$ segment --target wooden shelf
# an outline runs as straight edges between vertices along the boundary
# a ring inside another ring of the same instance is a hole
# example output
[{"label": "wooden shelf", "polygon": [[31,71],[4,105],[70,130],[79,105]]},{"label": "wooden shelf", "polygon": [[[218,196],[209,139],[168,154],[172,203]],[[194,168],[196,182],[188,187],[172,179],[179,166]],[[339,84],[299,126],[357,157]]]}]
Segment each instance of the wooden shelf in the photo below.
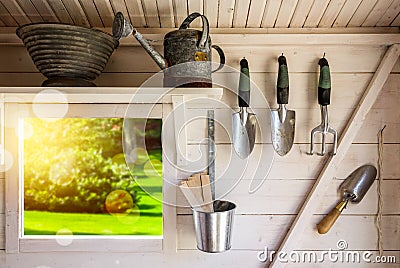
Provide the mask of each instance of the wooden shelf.
[{"label": "wooden shelf", "polygon": [[85,103],[116,103],[171,104],[173,96],[183,96],[185,101],[198,98],[204,98],[221,99],[223,94],[223,88],[147,88],[143,87],[139,88],[117,87],[81,87],[77,88],[61,87],[0,87],[1,99],[7,103]]}]

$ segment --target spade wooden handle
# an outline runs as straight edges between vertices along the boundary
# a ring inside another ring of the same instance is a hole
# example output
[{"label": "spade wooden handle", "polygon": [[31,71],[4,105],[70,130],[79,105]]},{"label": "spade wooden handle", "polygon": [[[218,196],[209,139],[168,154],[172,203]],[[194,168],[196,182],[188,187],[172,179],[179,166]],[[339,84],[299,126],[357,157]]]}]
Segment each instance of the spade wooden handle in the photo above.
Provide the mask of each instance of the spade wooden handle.
[{"label": "spade wooden handle", "polygon": [[325,234],[329,231],[336,221],[345,207],[348,201],[346,200],[338,203],[317,225],[317,229],[319,234]]}]

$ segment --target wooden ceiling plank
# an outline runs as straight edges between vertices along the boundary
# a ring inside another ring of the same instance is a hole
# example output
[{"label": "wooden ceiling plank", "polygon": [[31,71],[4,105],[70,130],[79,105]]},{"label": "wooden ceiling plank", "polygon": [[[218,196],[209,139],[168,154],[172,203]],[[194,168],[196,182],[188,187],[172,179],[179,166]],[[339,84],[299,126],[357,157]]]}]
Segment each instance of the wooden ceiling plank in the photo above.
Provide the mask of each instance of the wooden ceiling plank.
[{"label": "wooden ceiling plank", "polygon": [[339,14],[345,2],[345,0],[331,0],[328,5],[328,6],[325,11],[325,12],[322,17],[320,23],[319,21],[318,27],[331,28],[335,20]]},{"label": "wooden ceiling plank", "polygon": [[175,24],[174,19],[173,5],[172,0],[157,0],[157,3],[158,11],[160,19],[161,27],[164,27],[169,28],[174,27]]},{"label": "wooden ceiling plank", "polygon": [[262,22],[261,24],[262,28],[270,28],[274,27],[276,19],[278,15],[279,10],[282,2],[282,0],[270,0],[268,1],[267,1],[264,12]]},{"label": "wooden ceiling plank", "polygon": [[5,23],[1,20],[1,16],[0,19],[0,27],[5,27],[6,26]]},{"label": "wooden ceiling plank", "polygon": [[140,28],[145,27],[147,26],[146,21],[144,10],[142,3],[140,0],[128,0],[130,1],[125,1],[127,10],[128,10],[130,20],[135,28]]},{"label": "wooden ceiling plank", "polygon": [[102,21],[95,5],[94,1],[90,0],[80,0],[80,3],[83,10],[86,15],[87,19],[92,27],[101,27],[105,26]]},{"label": "wooden ceiling plank", "polygon": [[218,28],[231,28],[233,24],[233,17],[235,5],[235,0],[220,0],[219,5],[219,13],[218,24]]},{"label": "wooden ceiling plank", "polygon": [[74,23],[68,12],[66,8],[61,0],[48,0],[48,2],[58,18],[61,23],[70,24],[74,24]]},{"label": "wooden ceiling plank", "polygon": [[304,27],[310,28],[311,27],[317,27],[329,3],[329,0],[315,0],[312,7],[304,24]]},{"label": "wooden ceiling plank", "polygon": [[82,7],[79,2],[79,0],[63,0],[64,5],[70,15],[70,16],[74,22],[75,25],[82,26],[90,27],[90,24],[88,19]]},{"label": "wooden ceiling plank", "polygon": [[33,23],[43,22],[43,20],[41,16],[34,6],[30,0],[17,0],[18,4]]},{"label": "wooden ceiling plank", "polygon": [[365,20],[374,7],[378,0],[362,0],[359,6],[353,15],[348,24],[347,27],[358,27],[362,25],[362,24]]},{"label": "wooden ceiling plank", "polygon": [[342,9],[334,22],[332,27],[346,27],[352,17],[362,1],[363,0],[352,0],[350,1],[346,1]]},{"label": "wooden ceiling plank", "polygon": [[94,3],[104,26],[105,27],[112,27],[112,25],[114,17],[114,12],[112,8],[111,4],[109,0],[94,0]]},{"label": "wooden ceiling plank", "polygon": [[[124,0],[109,0],[112,8],[115,14],[119,12],[123,13],[123,14],[125,17],[130,19],[128,11]],[[131,22],[132,24],[132,21]]]},{"label": "wooden ceiling plank", "polygon": [[180,25],[188,15],[188,5],[186,0],[173,0],[174,7],[175,21],[175,27],[179,27]]},{"label": "wooden ceiling plank", "polygon": [[19,25],[21,26],[22,25],[31,23],[31,21],[19,5],[15,0],[0,0],[0,1]]},{"label": "wooden ceiling plank", "polygon": [[283,0],[275,23],[275,27],[278,28],[285,28],[289,27],[292,18],[298,2],[298,0]]},{"label": "wooden ceiling plank", "polygon": [[302,28],[307,17],[311,9],[313,2],[312,0],[299,0],[299,1],[293,15],[292,19],[290,23],[290,27],[293,28]]},{"label": "wooden ceiling plank", "polygon": [[[235,7],[233,19],[233,28],[245,28],[246,26],[248,16],[249,12],[250,4],[251,0],[236,0],[235,5]],[[208,2],[210,1],[205,1],[205,3]]]},{"label": "wooden ceiling plank", "polygon": [[156,1],[152,0],[142,0],[143,8],[146,20],[147,26],[151,28],[160,28],[160,22],[158,14],[157,3]]},{"label": "wooden ceiling plank", "polygon": [[47,1],[39,0],[31,0],[32,3],[42,18],[44,22],[48,22],[52,23],[55,22],[59,22],[59,20],[56,15]]},{"label": "wooden ceiling plank", "polygon": [[19,25],[18,24],[8,11],[3,5],[0,1],[0,17],[6,26],[10,26],[14,27]]},{"label": "wooden ceiling plank", "polygon": [[369,27],[376,26],[376,25],[380,19],[382,17],[393,1],[394,0],[386,0],[384,1],[378,1],[361,26],[364,27]]},{"label": "wooden ceiling plank", "polygon": [[[194,12],[198,12],[201,14],[203,14],[203,1],[195,0],[188,0],[188,8],[189,14],[193,13]],[[198,28],[202,27],[201,19],[197,18],[199,19],[195,19],[190,25],[191,27]]]},{"label": "wooden ceiling plank", "polygon": [[390,26],[400,12],[400,0],[394,0],[390,6],[379,21],[377,22],[376,26]]},{"label": "wooden ceiling plank", "polygon": [[391,24],[391,26],[395,27],[399,27],[400,25],[400,13]]},{"label": "wooden ceiling plank", "polygon": [[[252,0],[248,9],[248,15],[247,20],[246,27],[251,28],[260,28],[266,4],[264,1],[260,1]],[[246,9],[244,6],[242,7],[237,7],[240,8]]]},{"label": "wooden ceiling plank", "polygon": [[[211,28],[217,28],[218,22],[218,11],[219,7],[218,5],[218,1],[214,0],[210,1],[211,0],[204,0],[203,3],[204,11],[204,15],[207,17]],[[246,20],[246,18],[245,17],[244,20],[244,24]],[[240,1],[241,0],[237,0],[236,2]],[[244,0],[247,1],[251,1],[249,0]],[[246,16],[247,18],[247,14],[246,12]],[[243,28],[245,27],[243,26],[242,26]]]}]

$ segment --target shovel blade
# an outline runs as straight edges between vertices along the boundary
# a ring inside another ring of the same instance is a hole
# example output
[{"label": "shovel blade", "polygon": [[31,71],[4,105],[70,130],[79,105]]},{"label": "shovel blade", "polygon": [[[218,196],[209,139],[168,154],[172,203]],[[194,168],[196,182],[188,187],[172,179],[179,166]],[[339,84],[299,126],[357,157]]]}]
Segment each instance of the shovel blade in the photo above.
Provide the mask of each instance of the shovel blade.
[{"label": "shovel blade", "polygon": [[363,165],[351,173],[342,183],[339,188],[339,192],[341,192],[343,198],[349,199],[352,203],[359,203],[363,198],[375,180],[377,173],[377,169],[372,165]]},{"label": "shovel blade", "polygon": [[295,112],[292,110],[287,110],[285,120],[281,122],[278,110],[272,110],[271,113],[271,137],[273,146],[275,150],[280,156],[284,156],[289,152],[292,147],[294,141],[295,127]]},{"label": "shovel blade", "polygon": [[243,159],[248,157],[254,148],[256,132],[256,118],[255,114],[249,113],[247,114],[247,118],[242,118],[240,112],[232,114],[233,134],[233,142],[234,148],[237,154]]}]

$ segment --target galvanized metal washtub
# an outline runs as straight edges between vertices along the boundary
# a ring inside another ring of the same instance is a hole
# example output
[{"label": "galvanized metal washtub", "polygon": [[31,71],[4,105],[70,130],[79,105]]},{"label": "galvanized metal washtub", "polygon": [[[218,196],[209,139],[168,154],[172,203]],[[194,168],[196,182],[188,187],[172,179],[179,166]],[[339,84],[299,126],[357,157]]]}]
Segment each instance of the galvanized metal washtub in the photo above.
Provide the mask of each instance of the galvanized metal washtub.
[{"label": "galvanized metal washtub", "polygon": [[17,36],[22,40],[36,66],[40,72],[49,79],[43,82],[42,86],[96,86],[91,81],[101,74],[114,50],[120,44],[110,34],[94,29],[78,26],[64,24],[48,23],[37,23],[20,26],[16,31]]}]

